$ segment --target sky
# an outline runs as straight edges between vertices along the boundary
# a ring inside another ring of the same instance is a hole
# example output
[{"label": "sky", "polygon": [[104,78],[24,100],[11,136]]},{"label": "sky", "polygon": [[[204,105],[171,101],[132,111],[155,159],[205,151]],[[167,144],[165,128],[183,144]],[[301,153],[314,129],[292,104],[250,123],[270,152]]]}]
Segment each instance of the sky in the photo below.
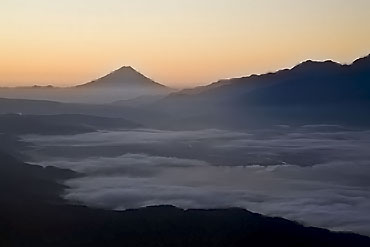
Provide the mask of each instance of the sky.
[{"label": "sky", "polygon": [[354,59],[370,54],[370,1],[366,0],[238,0],[134,0],[65,0],[61,1],[39,0],[0,0],[0,86],[47,85],[68,86],[84,83],[108,73],[122,66],[132,66],[144,74],[161,83],[176,88],[181,88],[207,84],[221,79],[275,71],[282,68],[291,67],[306,59],[324,60],[330,59],[343,63],[351,63]]}]

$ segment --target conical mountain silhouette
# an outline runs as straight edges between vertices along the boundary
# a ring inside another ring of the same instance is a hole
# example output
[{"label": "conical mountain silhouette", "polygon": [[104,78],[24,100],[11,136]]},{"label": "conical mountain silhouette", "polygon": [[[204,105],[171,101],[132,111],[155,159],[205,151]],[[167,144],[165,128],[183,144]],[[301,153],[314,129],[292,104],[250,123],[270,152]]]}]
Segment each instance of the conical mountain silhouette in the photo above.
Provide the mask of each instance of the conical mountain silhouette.
[{"label": "conical mountain silhouette", "polygon": [[146,88],[151,89],[149,88],[157,89],[166,88],[165,86],[156,82],[140,73],[130,66],[124,66],[100,78],[79,86],[77,87],[101,88],[112,88],[110,87],[117,88]]}]

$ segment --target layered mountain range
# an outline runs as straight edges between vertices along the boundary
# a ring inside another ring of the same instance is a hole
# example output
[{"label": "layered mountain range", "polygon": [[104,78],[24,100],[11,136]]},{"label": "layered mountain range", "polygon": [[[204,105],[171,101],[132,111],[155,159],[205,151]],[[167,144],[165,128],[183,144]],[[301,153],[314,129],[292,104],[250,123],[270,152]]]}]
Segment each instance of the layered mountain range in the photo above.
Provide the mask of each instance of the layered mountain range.
[{"label": "layered mountain range", "polygon": [[351,65],[344,65],[331,61],[306,61],[290,69],[281,70],[277,72],[218,81],[207,86],[184,90],[176,92],[148,78],[130,67],[123,67],[103,77],[85,84],[71,88],[17,88],[0,90],[0,95],[7,98],[42,99],[72,103],[84,103],[84,105],[61,104],[54,102],[34,102],[25,105],[19,104],[15,101],[3,100],[7,105],[3,113],[11,113],[46,114],[50,112],[61,114],[83,114],[114,117],[121,117],[134,116],[134,121],[141,120],[148,121],[155,127],[201,128],[210,127],[240,128],[264,125],[316,123],[370,125],[370,104],[370,55],[354,61]]},{"label": "layered mountain range", "polygon": [[[106,244],[110,246],[242,246],[246,244],[265,246],[369,246],[370,238],[350,233],[334,232],[312,227],[306,227],[292,221],[264,216],[241,209],[182,209],[169,206],[160,206],[121,211],[94,208],[73,204],[60,196],[73,188],[66,181],[89,178],[88,170],[92,171],[90,179],[100,178],[112,174],[115,160],[123,159],[116,163],[127,167],[105,181],[138,180],[130,191],[133,198],[142,198],[142,193],[136,187],[146,181],[159,181],[165,172],[177,180],[177,170],[185,169],[184,162],[189,164],[195,178],[203,171],[205,175],[198,182],[191,177],[191,188],[195,191],[194,183],[203,184],[213,170],[217,180],[223,181],[225,173],[216,173],[220,164],[238,164],[236,168],[245,170],[250,161],[253,168],[267,166],[266,171],[276,175],[275,164],[282,168],[282,176],[274,180],[285,179],[292,175],[293,186],[299,186],[298,179],[304,179],[304,191],[309,183],[319,187],[311,192],[326,196],[327,191],[335,187],[334,181],[341,181],[338,201],[333,200],[334,206],[350,208],[360,203],[360,197],[367,202],[366,193],[359,189],[367,186],[367,177],[357,176],[353,187],[347,187],[359,171],[346,178],[346,172],[360,168],[366,173],[366,134],[370,123],[370,55],[345,65],[330,61],[306,61],[292,68],[271,73],[217,81],[207,86],[175,92],[138,72],[131,67],[123,67],[93,81],[71,88],[40,87],[0,89],[0,242],[0,246],[100,246]],[[82,154],[87,156],[83,163],[91,164],[102,158],[107,170],[95,170],[93,165],[83,172],[45,166],[37,166],[34,159],[49,155],[54,158],[46,162],[65,164],[78,163],[78,157]],[[336,154],[348,152],[351,167],[346,168]],[[337,136],[331,132],[316,133],[317,127],[328,126],[338,128]],[[316,124],[314,129],[297,131],[289,126]],[[310,210],[321,213],[324,201],[318,200]],[[326,168],[306,177],[296,171],[311,171],[320,167]],[[42,136],[41,143],[26,141],[25,136]],[[266,197],[251,197],[254,203],[267,204]],[[337,173],[327,170],[332,163],[339,164]],[[263,188],[269,183],[256,178]],[[317,183],[310,177],[320,173]],[[351,212],[349,225],[356,221]],[[108,183],[106,188],[112,191],[115,187]],[[343,133],[349,124],[352,132]],[[283,133],[282,129],[293,129],[293,132]],[[87,145],[80,141],[81,137],[87,138]],[[273,139],[266,138],[273,129]],[[285,149],[271,149],[283,144]],[[169,171],[172,165],[176,166],[176,172]],[[331,136],[328,142],[320,136]],[[67,142],[58,148],[62,138]],[[213,150],[208,147],[208,143],[215,144]],[[346,218],[339,217],[338,221],[346,222]],[[179,190],[180,186],[175,186],[174,195]],[[354,156],[365,157],[355,161]],[[195,194],[201,200],[204,194]],[[365,126],[363,133],[356,131]],[[289,138],[278,138],[286,134]],[[329,178],[328,185],[323,179]],[[140,158],[143,163],[135,163]],[[301,162],[306,167],[298,167]],[[361,194],[353,194],[354,189]],[[229,156],[235,159],[222,159]],[[261,128],[254,132],[252,128]],[[226,170],[231,171],[233,165]]]},{"label": "layered mountain range", "polygon": [[251,104],[301,104],[322,103],[366,100],[370,100],[370,54],[369,56],[359,59],[348,65],[344,65],[331,61],[320,62],[308,60],[290,69],[282,70],[272,73],[218,81],[208,86],[183,91],[178,94],[188,97],[201,96],[215,101],[226,100],[230,100],[234,101],[239,100]]},{"label": "layered mountain range", "polygon": [[349,65],[338,64],[332,61],[319,62],[310,60],[302,63],[290,69],[286,69],[271,73],[219,81],[204,87],[200,87],[175,93],[159,101],[157,107],[169,113],[182,112],[180,122],[203,122],[204,126],[216,123],[220,126],[254,126],[267,123],[272,124],[314,123],[318,122],[344,124],[369,124],[370,94],[370,56],[358,59]]}]

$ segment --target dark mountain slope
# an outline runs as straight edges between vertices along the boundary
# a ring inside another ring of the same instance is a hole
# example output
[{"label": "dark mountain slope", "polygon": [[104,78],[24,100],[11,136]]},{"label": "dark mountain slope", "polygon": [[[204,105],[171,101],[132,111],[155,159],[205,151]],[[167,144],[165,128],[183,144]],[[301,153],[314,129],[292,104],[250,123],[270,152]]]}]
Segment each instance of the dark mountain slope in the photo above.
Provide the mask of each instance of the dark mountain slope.
[{"label": "dark mountain slope", "polygon": [[342,65],[331,61],[317,62],[309,60],[289,69],[282,70],[278,72],[220,81],[205,87],[197,88],[172,94],[167,98],[186,97],[190,100],[200,98],[214,101],[229,100],[233,100],[237,97],[245,97],[251,103],[257,103],[264,104],[273,98],[278,104],[280,99],[282,103],[295,103],[299,102],[306,103],[330,102],[334,100],[357,100],[359,96],[363,99],[370,99],[370,55],[357,60],[350,65]]},{"label": "dark mountain slope", "polygon": [[26,164],[1,151],[0,152],[0,196],[1,204],[10,206],[21,203],[25,207],[27,207],[27,203],[60,203],[63,201],[59,198],[58,194],[62,193],[65,187],[56,182],[59,181],[76,176],[76,173],[70,171],[52,167],[43,168],[39,166]]},{"label": "dark mountain slope", "polygon": [[263,105],[268,104],[280,105],[283,104],[300,104],[304,105],[321,104],[331,104],[350,103],[363,102],[370,103],[370,63],[366,60],[370,60],[370,56],[362,60],[367,61],[368,65],[356,62],[349,66],[336,64],[332,62],[306,62],[297,66],[291,70],[286,78],[275,78],[280,83],[276,83],[266,88],[260,88],[249,94],[245,94],[241,97],[245,98],[246,103]]},{"label": "dark mountain slope", "polygon": [[343,65],[330,61],[321,62],[307,61],[298,65],[293,68],[262,75],[254,75],[247,77],[220,81],[209,86],[173,94],[158,102],[156,107],[163,109],[169,114],[175,115],[178,110],[184,114],[178,119],[179,124],[185,122],[199,126],[227,127],[244,127],[279,124],[331,123],[341,124],[370,125],[370,69],[370,55],[357,60],[350,65]]}]

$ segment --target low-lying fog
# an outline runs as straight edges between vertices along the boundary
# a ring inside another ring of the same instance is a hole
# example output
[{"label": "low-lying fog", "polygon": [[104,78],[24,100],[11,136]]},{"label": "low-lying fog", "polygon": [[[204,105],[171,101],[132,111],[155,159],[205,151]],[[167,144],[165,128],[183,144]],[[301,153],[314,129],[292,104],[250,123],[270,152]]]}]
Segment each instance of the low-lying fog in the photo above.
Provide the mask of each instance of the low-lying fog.
[{"label": "low-lying fog", "polygon": [[75,202],[92,206],[119,210],[149,205],[170,204],[186,208],[215,208],[237,206],[268,215],[280,216],[312,225],[338,230],[349,230],[364,234],[370,235],[370,130],[352,130],[337,126],[315,125],[296,128],[278,125],[275,129],[241,132],[210,129],[194,131],[169,131],[145,129],[99,132],[67,136],[24,136],[24,140],[35,144],[28,152],[33,163],[71,169],[85,175],[65,182],[71,188],[66,191],[65,198]]}]

